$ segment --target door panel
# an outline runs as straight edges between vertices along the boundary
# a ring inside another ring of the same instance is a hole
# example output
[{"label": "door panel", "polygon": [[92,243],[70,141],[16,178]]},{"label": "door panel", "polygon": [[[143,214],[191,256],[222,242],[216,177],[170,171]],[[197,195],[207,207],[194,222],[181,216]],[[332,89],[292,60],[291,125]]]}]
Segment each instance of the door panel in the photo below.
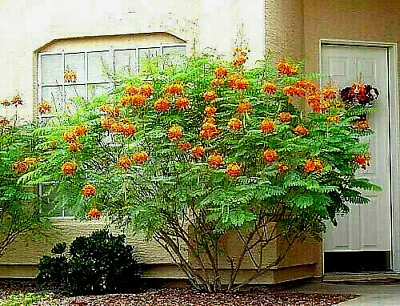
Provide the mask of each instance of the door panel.
[{"label": "door panel", "polygon": [[322,47],[322,73],[325,77],[323,81],[333,80],[341,88],[348,86],[354,81],[361,80],[377,87],[380,92],[379,99],[377,103],[377,111],[367,117],[375,133],[367,139],[370,143],[371,159],[371,165],[365,170],[360,169],[357,174],[361,177],[368,177],[383,188],[382,192],[374,193],[366,193],[371,200],[370,204],[364,205],[350,205],[350,215],[338,218],[339,224],[336,228],[329,224],[324,243],[326,252],[361,251],[389,251],[391,246],[390,185],[389,113],[388,96],[388,75],[387,48],[369,47],[339,46],[326,45]]}]

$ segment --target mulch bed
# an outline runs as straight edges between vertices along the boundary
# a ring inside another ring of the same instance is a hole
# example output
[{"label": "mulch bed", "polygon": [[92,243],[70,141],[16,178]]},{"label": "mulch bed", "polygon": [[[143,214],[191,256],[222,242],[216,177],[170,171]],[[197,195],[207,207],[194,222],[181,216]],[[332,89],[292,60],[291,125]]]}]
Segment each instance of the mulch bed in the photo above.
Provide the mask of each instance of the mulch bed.
[{"label": "mulch bed", "polygon": [[[302,305],[312,305],[316,306],[335,305],[346,300],[357,297],[353,295],[290,293],[282,291],[276,292],[269,292],[266,290],[258,289],[240,292],[234,294],[214,293],[216,294],[202,293],[187,289],[149,289],[143,292],[131,294],[116,294],[70,297],[66,297],[56,292],[51,300],[43,301],[34,305],[91,306],[116,305],[155,306],[159,305],[166,306],[226,306],[268,306],[283,305],[287,306]],[[38,288],[33,281],[10,281],[0,280],[0,300],[11,294],[33,292],[39,292],[44,288]]]}]

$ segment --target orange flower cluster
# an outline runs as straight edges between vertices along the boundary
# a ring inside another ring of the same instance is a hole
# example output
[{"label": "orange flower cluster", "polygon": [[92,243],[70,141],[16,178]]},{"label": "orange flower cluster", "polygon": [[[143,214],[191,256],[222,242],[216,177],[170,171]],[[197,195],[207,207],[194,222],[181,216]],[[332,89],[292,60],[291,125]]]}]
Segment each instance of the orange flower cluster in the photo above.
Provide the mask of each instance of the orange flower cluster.
[{"label": "orange flower cluster", "polygon": [[139,107],[144,106],[146,103],[146,98],[144,95],[138,94],[128,94],[130,95],[126,95],[122,96],[121,102],[122,106],[124,106],[125,107],[131,105],[129,106]]},{"label": "orange flower cluster", "polygon": [[356,120],[355,126],[358,130],[363,131],[369,130],[370,129],[370,125],[368,121],[366,120],[358,120],[357,122]]},{"label": "orange flower cluster", "polygon": [[203,123],[210,123],[216,125],[216,119],[213,117],[212,116],[205,118],[203,121]]},{"label": "orange flower cluster", "polygon": [[221,155],[219,154],[213,154],[208,157],[209,166],[212,168],[218,168],[222,165],[223,161],[223,159]]},{"label": "orange flower cluster", "polygon": [[41,115],[45,114],[46,112],[50,112],[51,110],[51,106],[48,102],[44,101],[38,105],[38,110]]},{"label": "orange flower cluster", "polygon": [[326,101],[321,100],[321,98],[320,93],[315,93],[313,94],[308,96],[307,99],[308,104],[311,106],[314,112],[324,112],[330,107],[330,103]]},{"label": "orange flower cluster", "polygon": [[13,163],[12,168],[12,169],[16,174],[20,174],[25,172],[27,171],[29,167],[28,166],[25,162],[21,161]]},{"label": "orange flower cluster", "polygon": [[156,111],[160,112],[169,110],[170,106],[170,101],[166,98],[160,98],[154,103],[154,107],[155,111]]},{"label": "orange flower cluster", "polygon": [[279,118],[280,122],[288,122],[292,119],[292,115],[290,113],[286,112],[283,112],[279,114]]},{"label": "orange flower cluster", "polygon": [[370,155],[356,155],[354,158],[354,162],[358,164],[362,169],[366,169],[366,167],[370,165],[369,162],[371,158]]},{"label": "orange flower cluster", "polygon": [[252,110],[253,107],[252,104],[247,101],[243,101],[245,102],[241,102],[237,107],[237,112],[240,114],[244,114]]},{"label": "orange flower cluster", "polygon": [[233,54],[233,58],[232,62],[235,67],[238,67],[244,65],[248,58],[247,53],[250,51],[247,49],[237,47],[236,49],[235,47]]},{"label": "orange flower cluster", "polygon": [[185,110],[189,107],[190,103],[189,99],[185,97],[179,97],[175,102],[175,107],[180,110]]},{"label": "orange flower cluster", "polygon": [[327,123],[331,123],[332,122],[337,124],[341,121],[340,120],[339,116],[335,115],[331,115],[327,117]]},{"label": "orange flower cluster", "polygon": [[101,121],[101,126],[111,132],[120,133],[127,137],[130,136],[134,135],[136,133],[136,129],[135,125],[126,120],[118,122],[113,118],[106,118]]},{"label": "orange flower cluster", "polygon": [[178,148],[183,151],[186,151],[191,149],[192,147],[192,145],[188,142],[179,142],[178,144]]},{"label": "orange flower cluster", "polygon": [[120,114],[120,109],[117,107],[111,107],[110,105],[106,104],[105,104],[101,106],[100,109],[101,112],[106,113],[112,117],[118,117]]},{"label": "orange flower cluster", "polygon": [[218,130],[216,125],[212,123],[208,122],[206,122],[202,125],[200,133],[200,137],[204,138],[209,139],[215,138],[218,134]]},{"label": "orange flower cluster", "polygon": [[273,163],[277,158],[277,154],[276,150],[272,149],[268,149],[263,152],[263,159],[268,163]]},{"label": "orange flower cluster", "polygon": [[227,77],[228,73],[227,69],[221,66],[217,68],[216,68],[213,73],[214,73],[215,78],[219,79],[223,79],[223,78]]},{"label": "orange flower cluster", "polygon": [[232,177],[235,178],[240,175],[242,171],[242,167],[236,163],[234,163],[227,166],[227,174]]},{"label": "orange flower cluster", "polygon": [[205,155],[205,150],[203,146],[198,146],[194,147],[191,151],[191,154],[196,158],[200,158]]},{"label": "orange flower cluster", "polygon": [[16,95],[12,98],[11,103],[16,106],[18,105],[22,105],[23,103],[23,101],[20,95],[18,94]]},{"label": "orange flower cluster", "polygon": [[261,131],[266,134],[273,133],[275,130],[275,123],[272,121],[266,118],[261,122],[260,127]]},{"label": "orange flower cluster", "polygon": [[305,91],[309,93],[313,93],[317,91],[317,85],[315,84],[311,81],[307,79],[303,79],[296,82],[295,87],[301,88],[305,90]]},{"label": "orange flower cluster", "polygon": [[217,87],[223,86],[225,83],[225,79],[221,78],[216,78],[212,79],[210,83],[211,83],[212,86]]},{"label": "orange flower cluster", "polygon": [[297,67],[293,64],[292,64],[285,60],[280,60],[276,65],[276,69],[277,69],[279,74],[281,75],[294,76],[298,74],[299,73]]},{"label": "orange flower cluster", "polygon": [[303,136],[308,134],[308,130],[302,125],[300,124],[296,126],[293,131],[298,135]]},{"label": "orange flower cluster", "polygon": [[217,112],[216,107],[212,106],[207,106],[204,111],[204,114],[207,116],[214,116],[216,113]]},{"label": "orange flower cluster", "polygon": [[242,127],[242,121],[236,118],[231,118],[228,123],[227,125],[230,130],[234,130],[236,131],[241,129]]},{"label": "orange flower cluster", "polygon": [[70,131],[65,133],[64,134],[64,141],[68,143],[76,142],[77,140],[77,133],[76,135],[75,131]]},{"label": "orange flower cluster", "polygon": [[182,95],[183,93],[184,88],[181,84],[175,83],[167,86],[166,87],[164,90],[165,95],[166,94],[175,95]]},{"label": "orange flower cluster", "polygon": [[82,136],[86,134],[88,130],[89,129],[85,126],[81,125],[76,125],[78,126],[75,126],[73,131],[74,131],[77,136]]},{"label": "orange flower cluster", "polygon": [[241,90],[246,90],[249,86],[249,82],[244,76],[240,74],[236,74],[229,77],[228,83],[228,87],[232,89]]},{"label": "orange flower cluster", "polygon": [[216,99],[217,97],[217,95],[215,91],[211,90],[207,90],[204,94],[203,97],[205,101],[210,102]]},{"label": "orange flower cluster", "polygon": [[6,107],[11,105],[11,102],[6,99],[7,100],[2,100],[0,103],[2,105]]},{"label": "orange flower cluster", "polygon": [[289,96],[294,97],[303,97],[306,95],[306,91],[304,88],[295,86],[285,86],[283,90],[284,93]]},{"label": "orange flower cluster", "polygon": [[20,161],[13,163],[12,168],[13,171],[17,174],[21,174],[25,172],[38,161],[39,161],[39,158],[32,157],[28,157],[26,158],[20,160]]},{"label": "orange flower cluster", "polygon": [[101,211],[96,208],[97,207],[92,207],[88,213],[87,212],[87,216],[89,219],[93,219],[97,220],[100,219],[101,215],[102,215]]},{"label": "orange flower cluster", "polygon": [[219,66],[221,67],[216,68],[213,73],[214,73],[215,78],[211,80],[211,85],[214,86],[218,87],[219,86],[223,86],[225,82],[225,78],[227,77],[228,73],[227,69],[224,69],[226,68]]},{"label": "orange flower cluster", "polygon": [[149,156],[148,155],[145,151],[138,151],[133,154],[133,159],[137,164],[141,164],[145,163],[148,159]]},{"label": "orange flower cluster", "polygon": [[4,117],[0,117],[0,126],[6,127],[9,126],[10,122],[10,120],[8,120],[8,119]]},{"label": "orange flower cluster", "polygon": [[274,95],[272,94],[276,93],[277,89],[277,85],[275,83],[271,82],[265,82],[263,85],[263,89],[262,89],[264,93],[271,95]]},{"label": "orange flower cluster", "polygon": [[87,184],[82,187],[82,195],[87,198],[91,197],[96,195],[97,191],[95,187],[96,186],[90,185],[92,184]]},{"label": "orange flower cluster", "polygon": [[127,169],[131,166],[132,163],[130,159],[127,155],[123,155],[121,156],[120,156],[117,162],[117,164],[121,167],[126,170]]},{"label": "orange flower cluster", "polygon": [[77,80],[77,76],[76,72],[75,72],[71,69],[67,67],[64,73],[64,82],[69,83],[75,83]]},{"label": "orange flower cluster", "polygon": [[139,89],[139,94],[147,98],[148,98],[152,95],[153,91],[153,89],[151,85],[147,83],[145,83],[141,85]]},{"label": "orange flower cluster", "polygon": [[77,169],[77,164],[74,162],[66,162],[61,166],[61,170],[64,174],[69,175],[73,174]]},{"label": "orange flower cluster", "polygon": [[330,85],[325,85],[322,90],[322,95],[325,100],[332,100],[336,99],[338,91],[338,89],[334,87],[328,86]]},{"label": "orange flower cluster", "polygon": [[322,161],[318,158],[314,158],[306,161],[304,168],[304,170],[306,173],[310,173],[316,171],[316,172],[321,173],[323,168],[323,165]]},{"label": "orange flower cluster", "polygon": [[127,84],[124,89],[125,94],[128,95],[134,95],[138,94],[139,90],[132,84]]},{"label": "orange flower cluster", "polygon": [[183,128],[180,126],[176,124],[175,124],[169,129],[168,134],[168,136],[171,141],[174,141],[179,139],[182,138],[183,134]]},{"label": "orange flower cluster", "polygon": [[279,163],[278,162],[277,167],[279,174],[283,174],[289,170],[289,166],[287,164],[283,163]]},{"label": "orange flower cluster", "polygon": [[77,142],[73,142],[69,144],[69,151],[71,152],[75,152],[79,151],[82,147],[83,146],[79,143]]}]

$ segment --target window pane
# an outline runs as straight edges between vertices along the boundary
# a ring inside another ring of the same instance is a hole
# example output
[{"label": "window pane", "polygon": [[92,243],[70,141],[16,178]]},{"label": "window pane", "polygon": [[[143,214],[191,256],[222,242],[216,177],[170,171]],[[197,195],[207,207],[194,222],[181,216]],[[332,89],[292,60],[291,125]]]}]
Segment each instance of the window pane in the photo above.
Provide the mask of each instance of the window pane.
[{"label": "window pane", "polygon": [[60,54],[55,54],[53,55],[42,55],[41,58],[41,83],[44,85],[53,84],[62,84],[63,80],[63,70],[62,55]]},{"label": "window pane", "polygon": [[100,52],[91,52],[87,54],[88,58],[88,82],[104,82],[108,80],[106,73],[112,73],[111,69],[109,53],[108,51],[104,51]]},{"label": "window pane", "polygon": [[135,74],[137,71],[137,59],[136,50],[116,50],[115,53],[115,71],[116,73],[125,74]]},{"label": "window pane", "polygon": [[186,54],[186,47],[184,46],[164,46],[163,49],[163,54],[169,54],[182,55]]},{"label": "window pane", "polygon": [[79,98],[86,100],[86,86],[84,85],[67,85],[69,86],[65,86],[65,111],[71,112],[75,112],[77,108],[77,101],[75,100],[79,100]]},{"label": "window pane", "polygon": [[42,211],[50,214],[50,217],[74,217],[73,213],[69,210],[65,208],[59,207],[55,207],[55,206],[53,202],[57,194],[55,190],[51,190],[52,184],[50,183],[45,183],[40,185],[39,191],[39,196],[44,197],[46,197],[44,202],[42,206]]},{"label": "window pane", "polygon": [[84,53],[78,53],[74,54],[65,54],[65,71],[69,69],[76,73],[76,82],[81,83],[85,82],[85,72],[84,57]]},{"label": "window pane", "polygon": [[146,48],[142,49],[139,49],[139,65],[140,71],[143,71],[144,63],[145,65],[145,60],[152,59],[153,59],[160,55],[160,48]]},{"label": "window pane", "polygon": [[184,64],[184,61],[181,56],[186,54],[186,47],[184,46],[167,46],[163,47],[163,55],[165,56],[168,65],[180,66]]},{"label": "window pane", "polygon": [[47,101],[52,107],[51,113],[52,111],[52,113],[65,110],[64,109],[64,105],[63,96],[62,86],[44,86],[43,85],[41,95],[42,93],[42,101]]},{"label": "window pane", "polygon": [[111,89],[111,84],[107,83],[102,83],[104,84],[88,84],[88,98],[91,99],[94,97],[99,96],[105,93],[109,90]]}]

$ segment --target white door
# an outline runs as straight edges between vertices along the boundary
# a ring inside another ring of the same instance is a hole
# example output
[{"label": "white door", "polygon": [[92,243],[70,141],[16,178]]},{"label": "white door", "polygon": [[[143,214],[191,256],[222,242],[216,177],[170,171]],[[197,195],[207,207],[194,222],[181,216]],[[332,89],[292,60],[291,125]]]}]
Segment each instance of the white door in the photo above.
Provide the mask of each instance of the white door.
[{"label": "white door", "polygon": [[370,204],[362,205],[350,205],[350,215],[343,217],[338,217],[338,227],[329,225],[324,242],[325,252],[370,251],[391,251],[390,175],[389,119],[388,86],[388,52],[387,48],[325,45],[322,49],[322,74],[327,75],[342,88],[348,86],[354,81],[361,77],[363,81],[377,87],[380,93],[377,105],[377,111],[367,117],[371,124],[371,128],[375,131],[374,135],[367,138],[370,143],[371,157],[371,165],[365,170],[359,169],[359,177],[367,177],[382,187],[383,191],[376,193],[367,193],[371,200]]}]

